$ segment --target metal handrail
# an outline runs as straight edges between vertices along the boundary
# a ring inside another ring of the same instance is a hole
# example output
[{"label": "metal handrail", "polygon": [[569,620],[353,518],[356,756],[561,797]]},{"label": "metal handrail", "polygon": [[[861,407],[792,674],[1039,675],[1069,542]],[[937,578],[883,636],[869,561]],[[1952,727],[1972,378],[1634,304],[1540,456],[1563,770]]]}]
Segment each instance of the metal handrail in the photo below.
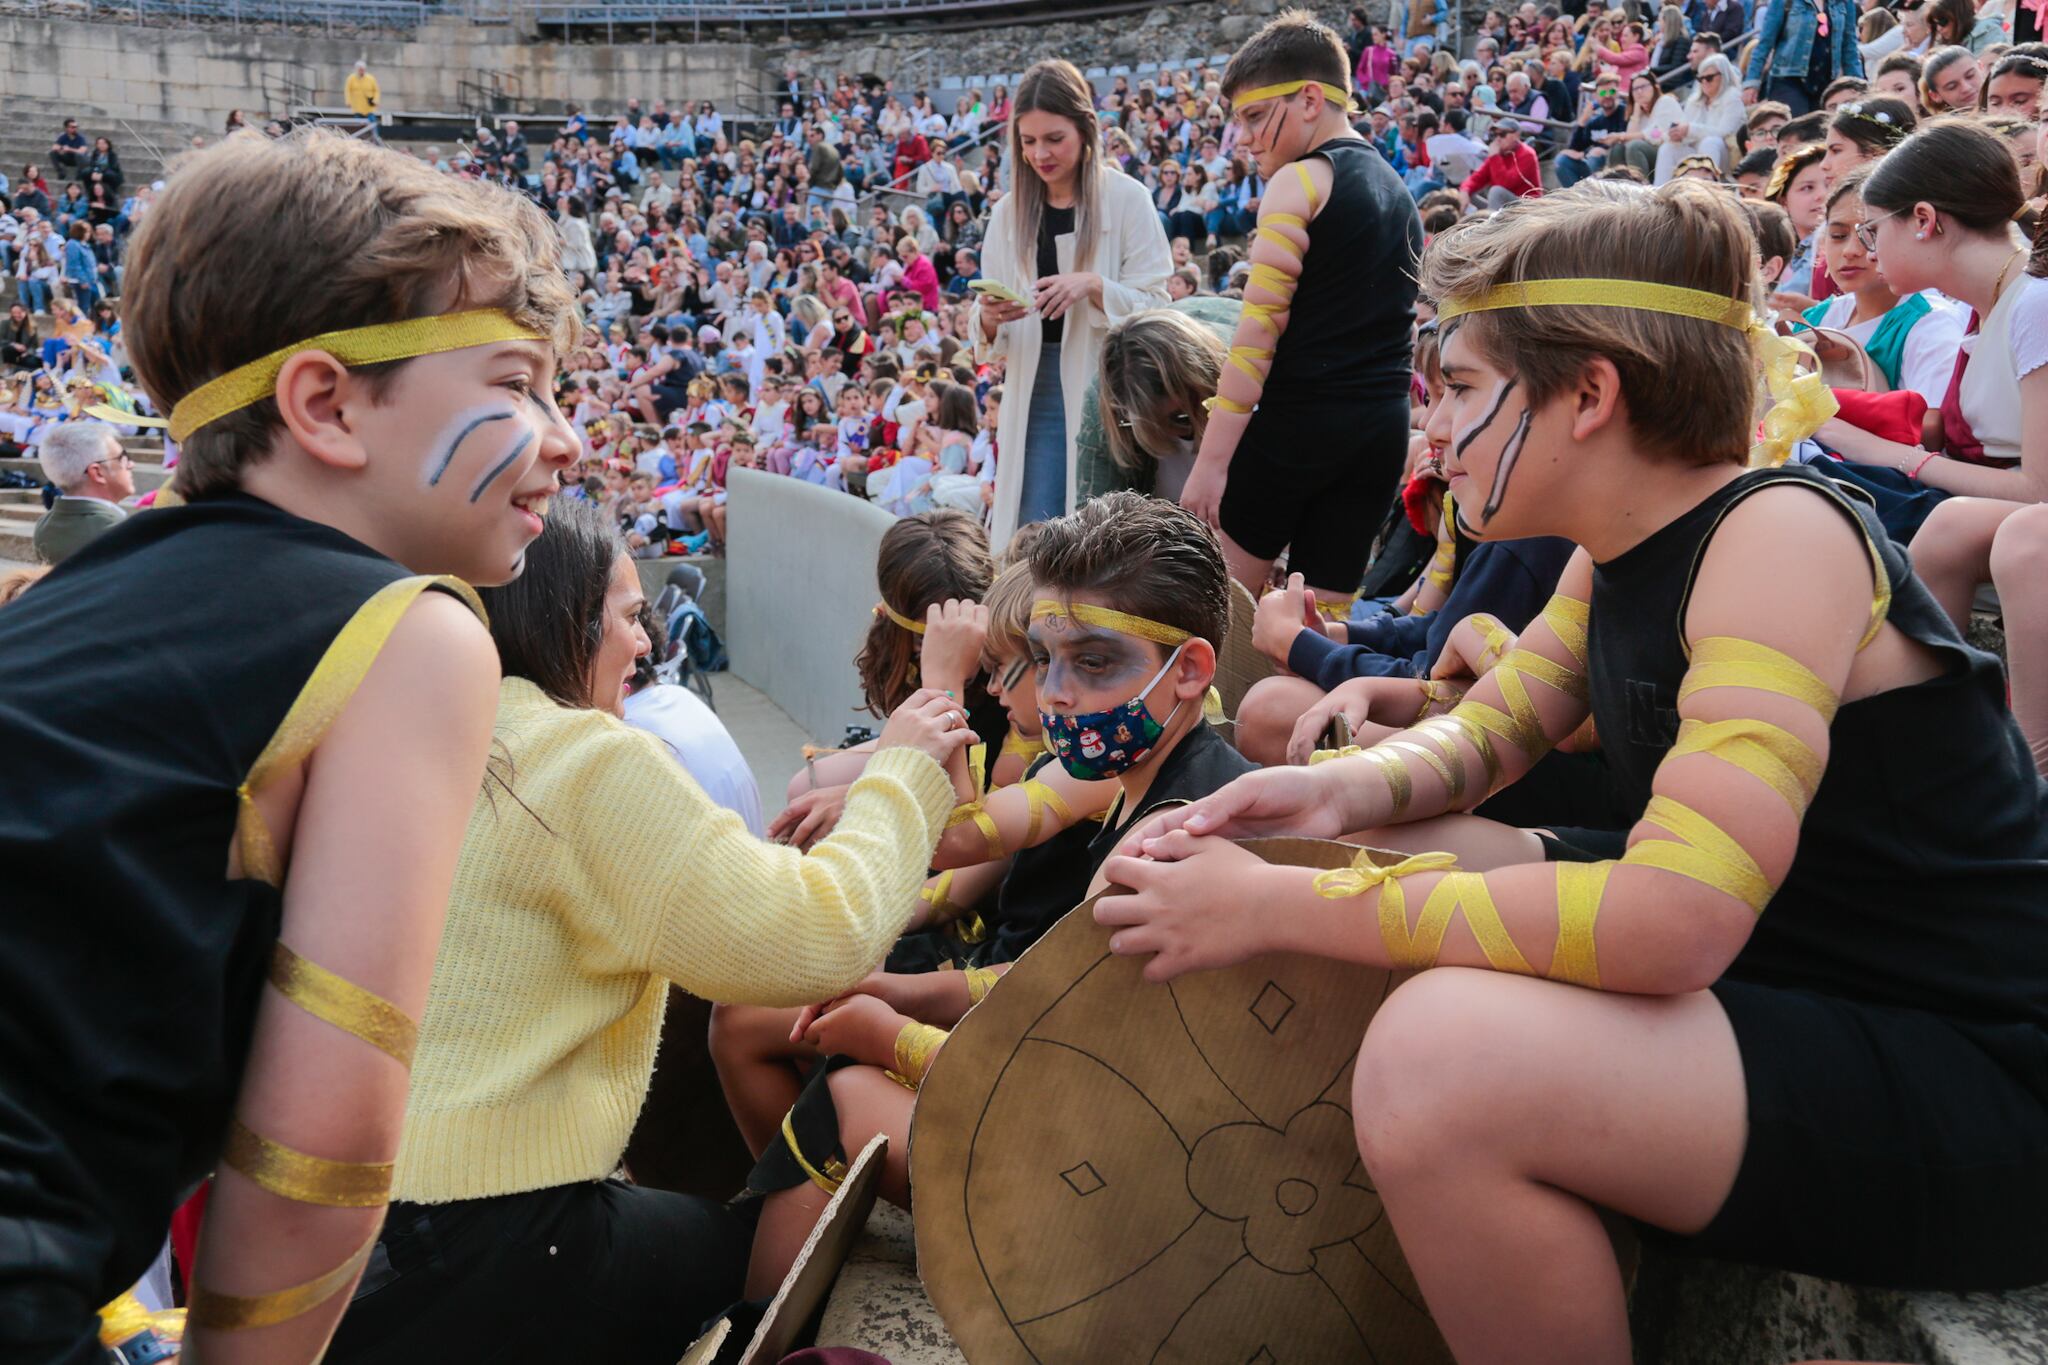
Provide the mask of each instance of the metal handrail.
[{"label": "metal handrail", "polygon": [[[885,194],[922,200],[922,195],[905,187],[923,169],[920,165],[878,186],[865,187],[856,200],[857,210],[863,214],[869,210],[877,197]],[[947,155],[985,146],[1006,129],[1005,122],[986,122],[974,139],[958,148],[946,147]]]}]

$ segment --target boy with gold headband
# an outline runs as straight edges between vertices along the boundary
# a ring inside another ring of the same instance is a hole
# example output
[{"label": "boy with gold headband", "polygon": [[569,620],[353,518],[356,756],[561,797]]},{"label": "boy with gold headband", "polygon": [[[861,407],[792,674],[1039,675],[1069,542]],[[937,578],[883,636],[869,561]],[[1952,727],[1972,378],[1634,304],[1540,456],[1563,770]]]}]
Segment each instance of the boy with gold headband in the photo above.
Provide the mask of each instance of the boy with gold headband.
[{"label": "boy with gold headband", "polygon": [[[1091,871],[1146,814],[1207,795],[1252,768],[1204,722],[1203,707],[1228,619],[1227,573],[1214,534],[1183,508],[1123,490],[1091,501],[1069,516],[1044,523],[1028,554],[1035,592],[1028,635],[1042,723],[1056,760],[1068,776],[1088,783],[1114,779],[1122,790],[1079,856]],[[748,1279],[749,1298],[773,1293],[828,1200],[847,1159],[878,1131],[891,1137],[881,1194],[902,1206],[909,1198],[907,1133],[917,1085],[950,1027],[993,988],[1009,962],[915,975],[877,974],[853,993],[804,1012],[795,1031],[826,1055],[748,1183],[765,1198]],[[1059,867],[1021,864],[1010,875],[1060,885]],[[1040,933],[1057,919],[1057,910],[1034,923]],[[1086,893],[1102,888],[1098,873]]]},{"label": "boy with gold headband", "polygon": [[[1151,980],[1284,949],[1421,972],[1380,1009],[1358,1055],[1353,1109],[1361,1154],[1440,1328],[1461,1362],[1623,1362],[1630,1356],[1622,1277],[1597,1211],[1614,1210],[1714,1255],[1837,1279],[1908,1288],[2002,1289],[2048,1278],[2048,795],[2005,704],[1998,660],[1965,645],[1868,508],[1812,469],[1775,464],[1832,406],[1761,327],[1752,241],[1741,208],[1711,189],[1680,182],[1656,190],[1575,191],[1519,205],[1436,239],[1421,284],[1439,304],[1448,399],[1432,417],[1462,517],[1480,537],[1560,535],[1581,545],[1550,605],[1455,710],[1351,758],[1249,775],[1213,797],[1147,823],[1102,870],[1132,893],[1099,903],[1115,952],[1148,955]],[[1642,815],[1626,835],[1536,834],[1461,814],[1521,774],[1592,715],[1613,774]],[[1412,855],[1396,866],[1317,873],[1262,864],[1228,839],[1278,833],[1353,837]],[[1746,469],[1759,359],[1777,400]]]},{"label": "boy with gold headband", "polygon": [[1364,529],[1378,524],[1397,488],[1408,449],[1415,262],[1423,243],[1414,200],[1390,165],[1349,123],[1349,65],[1341,39],[1302,10],[1281,14],[1239,49],[1222,75],[1222,89],[1266,186],[1252,237],[1243,308],[1181,503],[1220,530],[1231,574],[1258,593],[1283,550],[1330,616],[1343,620],[1358,589],[1370,547]]},{"label": "boy with gold headband", "polygon": [[186,159],[134,239],[125,292],[125,340],[136,371],[182,446],[174,507],[129,519],[0,613],[0,850],[40,873],[14,885],[0,983],[0,1272],[8,1353],[47,1362],[100,1361],[95,1311],[133,1283],[161,1248],[172,1210],[209,1172],[215,1176],[190,1302],[187,1350],[210,1361],[318,1359],[376,1239],[390,1183],[415,1040],[464,827],[485,769],[499,668],[470,586],[514,578],[578,440],[548,399],[558,351],[574,342],[576,323],[553,229],[514,195],[437,174],[400,155],[325,134],[271,141],[248,133]]}]

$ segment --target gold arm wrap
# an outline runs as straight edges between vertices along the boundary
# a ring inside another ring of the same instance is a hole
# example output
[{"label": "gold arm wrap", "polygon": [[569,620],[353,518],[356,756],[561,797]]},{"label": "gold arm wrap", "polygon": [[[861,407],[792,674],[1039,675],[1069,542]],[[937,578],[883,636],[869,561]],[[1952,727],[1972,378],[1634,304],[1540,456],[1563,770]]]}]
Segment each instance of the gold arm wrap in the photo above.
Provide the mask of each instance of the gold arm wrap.
[{"label": "gold arm wrap", "polygon": [[1622,864],[1657,868],[1689,878],[1736,898],[1761,914],[1773,890],[1756,862],[1741,845],[1696,811],[1668,797],[1656,795],[1649,802],[1642,819],[1668,830],[1673,838],[1651,838],[1635,843],[1620,860]]},{"label": "gold arm wrap", "polygon": [[921,888],[919,899],[931,907],[931,922],[936,923],[948,922],[956,918],[961,907],[950,901],[949,894],[955,871],[949,869],[940,872],[933,882]]},{"label": "gold arm wrap", "polygon": [[379,1208],[387,1202],[392,1179],[393,1162],[360,1163],[332,1160],[302,1152],[256,1133],[237,1120],[232,1121],[220,1160],[269,1192],[294,1201],[338,1208]]},{"label": "gold arm wrap", "polygon": [[[1425,581],[1448,591],[1454,585],[1457,545],[1454,524],[1455,499],[1447,490],[1443,495],[1443,511],[1435,551],[1425,573]],[[1424,610],[1419,604],[1411,609],[1411,614],[1421,614]]]},{"label": "gold arm wrap", "polygon": [[[1510,712],[1506,714],[1468,694],[1447,719],[1463,718],[1520,750],[1531,761],[1541,757],[1551,746],[1523,680],[1525,673],[1579,701],[1587,696],[1583,676],[1531,651],[1516,648],[1485,675],[1494,679]],[[1497,774],[1497,766],[1489,778],[1489,793]]]},{"label": "gold arm wrap", "polygon": [[1000,978],[1001,974],[988,967],[967,968],[965,979],[970,1004],[977,1004],[986,997]]},{"label": "gold arm wrap", "polygon": [[1021,786],[1029,814],[1024,847],[1034,847],[1039,842],[1044,815],[1050,809],[1061,830],[1075,824],[1075,817],[1071,808],[1053,787],[1034,777],[1024,781]]},{"label": "gold arm wrap", "polygon": [[1487,731],[1469,716],[1460,714],[1466,704],[1462,699],[1449,713],[1429,719],[1411,728],[1414,732],[1443,748],[1447,762],[1461,768],[1465,759],[1456,742],[1461,739],[1471,745],[1479,755],[1486,774],[1486,788],[1490,793],[1498,782],[1502,765]]},{"label": "gold arm wrap", "polygon": [[948,1031],[913,1021],[904,1026],[894,1043],[895,1076],[914,1091],[927,1073],[932,1056],[949,1036]]},{"label": "gold arm wrap", "polygon": [[1454,801],[1461,795],[1465,785],[1465,771],[1462,762],[1454,768],[1436,753],[1420,744],[1403,740],[1386,741],[1387,747],[1416,755],[1435,771],[1444,784],[1449,798]]},{"label": "gold arm wrap", "polygon": [[1796,817],[1802,817],[1813,799],[1823,774],[1823,764],[1812,748],[1782,728],[1757,720],[1743,718],[1712,722],[1687,719],[1681,723],[1676,742],[1667,757],[1675,758],[1697,753],[1709,754],[1759,779],[1783,797]]},{"label": "gold arm wrap", "polygon": [[1319,208],[1320,196],[1304,162],[1297,161],[1292,163],[1308,200],[1310,217],[1314,217]]},{"label": "gold arm wrap", "polygon": [[1600,986],[1593,929],[1613,862],[1584,863],[1561,862],[1555,865],[1559,916],[1557,940],[1548,977],[1597,990]]},{"label": "gold arm wrap", "polygon": [[353,1280],[377,1244],[375,1233],[344,1262],[318,1277],[295,1286],[265,1294],[245,1296],[215,1292],[196,1282],[190,1292],[188,1320],[190,1326],[223,1331],[249,1330],[282,1323],[310,1311],[346,1288]]},{"label": "gold arm wrap", "polygon": [[987,860],[991,861],[1005,857],[1006,851],[1000,832],[994,820],[987,812],[982,802],[974,801],[957,806],[949,816],[946,825],[947,830],[970,821],[976,825],[985,840],[987,851]]},{"label": "gold arm wrap", "polygon": [[1515,642],[1515,636],[1489,613],[1475,613],[1466,620],[1482,637],[1484,645],[1477,659],[1472,661],[1475,672],[1482,675],[1496,667]]},{"label": "gold arm wrap", "polygon": [[1556,594],[1548,602],[1538,618],[1551,629],[1582,670],[1586,666],[1590,612],[1589,604],[1581,600]]},{"label": "gold arm wrap", "polygon": [[280,941],[275,947],[268,981],[288,1000],[310,1014],[382,1050],[409,1068],[417,1045],[417,1024],[390,1002],[303,957]]},{"label": "gold arm wrap", "polygon": [[1298,260],[1305,259],[1305,250],[1292,239],[1272,225],[1275,221],[1288,220],[1300,225],[1300,219],[1293,215],[1276,215],[1270,216],[1257,227],[1254,234],[1256,240],[1268,242],[1290,253]]},{"label": "gold arm wrap", "polygon": [[1768,646],[1734,637],[1704,637],[1693,646],[1690,665],[1677,694],[1680,705],[1696,693],[1718,687],[1748,688],[1783,695],[1806,704],[1820,713],[1824,722],[1831,723],[1840,703],[1836,694],[1817,675],[1796,660]]},{"label": "gold arm wrap", "polygon": [[1049,751],[1042,738],[1037,740],[1027,739],[1012,728],[1006,734],[1000,749],[1000,757],[1019,757],[1028,762]]}]

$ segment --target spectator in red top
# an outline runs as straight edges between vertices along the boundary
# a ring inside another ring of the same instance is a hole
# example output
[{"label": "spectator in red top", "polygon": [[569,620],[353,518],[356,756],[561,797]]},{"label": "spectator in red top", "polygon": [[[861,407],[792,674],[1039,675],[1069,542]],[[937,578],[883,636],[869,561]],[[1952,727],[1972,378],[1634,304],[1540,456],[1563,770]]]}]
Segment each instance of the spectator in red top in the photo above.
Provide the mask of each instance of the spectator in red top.
[{"label": "spectator in red top", "polygon": [[922,252],[914,236],[906,234],[899,240],[897,247],[899,260],[903,267],[902,288],[916,292],[925,310],[934,314],[939,310],[940,292],[934,262]]},{"label": "spectator in red top", "polygon": [[928,140],[911,124],[898,138],[894,163],[894,178],[900,181],[932,158]]},{"label": "spectator in red top", "polygon": [[1517,197],[1534,198],[1543,194],[1540,170],[1535,152],[1523,144],[1521,128],[1514,123],[1502,121],[1495,124],[1491,138],[1491,153],[1461,186],[1461,192],[1468,205],[1480,204],[1489,209],[1500,209]]}]

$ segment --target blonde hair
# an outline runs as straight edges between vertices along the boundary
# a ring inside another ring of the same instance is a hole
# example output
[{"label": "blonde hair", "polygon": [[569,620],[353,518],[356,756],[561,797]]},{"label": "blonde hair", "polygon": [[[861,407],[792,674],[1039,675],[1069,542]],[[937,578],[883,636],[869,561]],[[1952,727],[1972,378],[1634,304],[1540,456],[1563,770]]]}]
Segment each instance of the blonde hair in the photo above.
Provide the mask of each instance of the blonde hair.
[{"label": "blonde hair", "polygon": [[1018,654],[1028,649],[1027,633],[1035,595],[1033,578],[1027,563],[1016,561],[1002,569],[991,584],[984,600],[987,614],[986,648],[989,653]]},{"label": "blonde hair", "polygon": [[1159,308],[1140,313],[1111,329],[1104,343],[1100,392],[1107,443],[1114,462],[1127,470],[1141,467],[1147,452],[1167,451],[1181,434],[1160,430],[1153,416],[1162,397],[1190,416],[1195,440],[1200,440],[1208,414],[1202,403],[1216,393],[1228,344],[1204,325],[1172,309]]},{"label": "blonde hair", "polygon": [[[1755,266],[1755,248],[1747,218],[1731,195],[1695,182],[1675,181],[1655,191],[1612,186],[1595,193],[1569,192],[1521,202],[1486,218],[1471,220],[1436,237],[1422,260],[1421,291],[1434,300],[1472,297],[1502,284],[1534,280],[1584,278],[1662,283],[1742,300],[1760,311],[1763,302]],[[1647,450],[1690,466],[1745,460],[1756,411],[1757,376],[1747,337],[1736,327],[1627,307],[1545,306],[1471,313],[1445,324],[1442,340],[1454,329],[1497,363],[1515,372],[1533,408],[1569,387],[1596,356],[1611,361],[1619,373],[1630,429]],[[1675,397],[1669,377],[1681,368],[1688,378],[1682,402]]]},{"label": "blonde hair", "polygon": [[1035,63],[1024,75],[1013,97],[1008,137],[1009,163],[1017,168],[1010,199],[1017,206],[1013,237],[1019,274],[1035,278],[1037,241],[1047,202],[1045,183],[1028,167],[1021,144],[1020,126],[1023,114],[1042,112],[1068,120],[1075,126],[1080,148],[1075,181],[1075,271],[1087,271],[1092,264],[1100,230],[1104,192],[1100,133],[1092,88],[1073,64],[1056,58]]},{"label": "blonde hair", "polygon": [[[509,191],[441,174],[401,153],[322,131],[304,131],[273,141],[252,129],[174,162],[169,184],[135,234],[124,287],[125,340],[136,375],[162,412],[206,381],[266,354],[325,332],[477,308],[500,308],[551,339],[559,354],[573,349],[581,332],[573,294],[559,265],[560,239],[540,209]],[[281,420],[274,400],[266,399],[206,426],[184,442],[175,485],[192,498],[238,487],[242,469],[264,457]],[[361,368],[374,386],[406,361]]]}]

